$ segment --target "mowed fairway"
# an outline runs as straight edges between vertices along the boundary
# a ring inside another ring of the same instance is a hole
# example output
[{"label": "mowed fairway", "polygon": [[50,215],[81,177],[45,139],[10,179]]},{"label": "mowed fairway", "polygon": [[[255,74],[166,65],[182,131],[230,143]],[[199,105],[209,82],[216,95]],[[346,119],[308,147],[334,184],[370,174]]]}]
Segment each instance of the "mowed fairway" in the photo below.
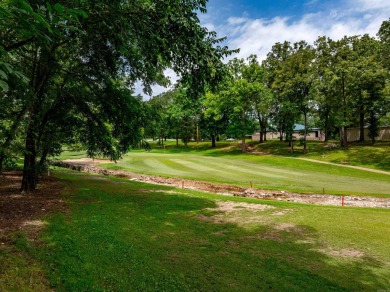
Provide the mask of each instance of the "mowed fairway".
[{"label": "mowed fairway", "polygon": [[348,168],[341,166],[327,165],[290,158],[273,156],[235,155],[230,154],[215,156],[203,155],[201,151],[197,154],[192,152],[186,153],[152,153],[132,151],[116,164],[112,163],[101,165],[111,169],[125,169],[133,172],[173,177],[179,177],[188,179],[226,183],[244,186],[249,186],[251,180],[255,188],[283,190],[305,193],[322,193],[342,195],[371,195],[385,197],[390,196],[390,175],[376,173]]}]

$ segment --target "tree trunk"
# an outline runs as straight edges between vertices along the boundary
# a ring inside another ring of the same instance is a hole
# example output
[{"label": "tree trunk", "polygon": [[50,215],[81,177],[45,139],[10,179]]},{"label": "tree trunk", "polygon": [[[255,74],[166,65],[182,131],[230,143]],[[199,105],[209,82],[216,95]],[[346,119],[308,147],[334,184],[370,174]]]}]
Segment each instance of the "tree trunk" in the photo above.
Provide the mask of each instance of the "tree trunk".
[{"label": "tree trunk", "polygon": [[3,163],[5,158],[5,154],[4,153],[0,153],[0,175],[2,174],[3,168]]},{"label": "tree trunk", "polygon": [[215,148],[216,148],[216,137],[213,133],[211,136],[212,140],[212,146],[210,147]]},{"label": "tree trunk", "polygon": [[180,146],[179,145],[179,138],[177,134],[176,136],[176,147]]},{"label": "tree trunk", "polygon": [[[245,138],[245,134],[246,133],[242,134],[242,139],[241,152],[244,153],[246,152]],[[242,114],[242,122],[241,120],[242,126],[243,131],[245,128],[245,112],[243,109]]]},{"label": "tree trunk", "polygon": [[348,149],[347,136],[347,130],[345,126],[341,126],[343,127],[340,127],[340,136],[341,144],[340,144],[344,149]]},{"label": "tree trunk", "polygon": [[360,131],[360,135],[359,140],[360,142],[364,142],[365,138],[364,131],[364,108],[362,104],[360,107],[359,119]]},{"label": "tree trunk", "polygon": [[241,152],[244,153],[246,152],[245,136],[245,135],[246,134],[242,135],[241,141],[242,139],[241,148]]},{"label": "tree trunk", "polygon": [[281,123],[279,130],[280,137],[279,138],[280,141],[283,141],[283,126]]},{"label": "tree trunk", "polygon": [[261,116],[259,112],[257,110],[257,116],[259,124],[259,143],[263,143],[264,142],[263,137],[263,129],[262,125],[263,127],[261,120]]},{"label": "tree trunk", "polygon": [[346,127],[344,127],[344,135],[343,139],[344,141],[345,149],[348,149],[348,137],[347,132],[348,134],[348,128]]},{"label": "tree trunk", "polygon": [[200,126],[196,125],[196,144],[200,143],[199,142],[199,127]]},{"label": "tree trunk", "polygon": [[267,141],[266,140],[267,126],[266,128],[267,123],[266,121],[266,117],[263,116],[263,119],[260,120],[261,129],[262,141],[263,142]]},{"label": "tree trunk", "polygon": [[303,153],[304,155],[307,154],[307,147],[306,143],[307,135],[307,114],[305,109],[304,114],[304,148]]},{"label": "tree trunk", "polygon": [[30,127],[27,132],[26,139],[26,146],[24,158],[23,178],[21,188],[21,192],[30,192],[34,191],[37,183],[38,176],[36,162],[36,143],[33,129]]},{"label": "tree trunk", "polygon": [[347,121],[347,110],[346,106],[347,106],[346,100],[345,85],[345,78],[343,73],[342,78],[342,87],[343,105],[343,124],[341,128],[340,138],[341,142],[341,146],[345,149],[348,149],[347,133],[345,125]]},{"label": "tree trunk", "polygon": [[[54,68],[55,58],[54,59],[55,52],[58,47],[56,44],[48,50],[44,49],[41,47],[37,48],[35,54],[36,61],[34,64],[30,81],[30,84],[33,89],[31,99],[26,111],[29,112],[28,124],[25,143],[24,163],[23,172],[23,176],[21,188],[21,192],[31,192],[35,190],[38,180],[38,170],[36,162],[38,137],[37,136],[40,123],[39,120],[39,114],[42,109],[42,100],[48,81],[52,74]],[[44,126],[45,123],[42,121]]]},{"label": "tree trunk", "polygon": [[325,116],[324,126],[325,126],[324,132],[325,136],[324,141],[327,142],[329,138],[329,119],[328,112]]},{"label": "tree trunk", "polygon": [[[46,160],[47,162],[47,157],[49,153],[50,145],[45,145],[47,146],[43,149],[41,157],[39,162],[38,169],[38,170],[43,171],[45,166]],[[140,146],[140,143],[139,144]]]}]

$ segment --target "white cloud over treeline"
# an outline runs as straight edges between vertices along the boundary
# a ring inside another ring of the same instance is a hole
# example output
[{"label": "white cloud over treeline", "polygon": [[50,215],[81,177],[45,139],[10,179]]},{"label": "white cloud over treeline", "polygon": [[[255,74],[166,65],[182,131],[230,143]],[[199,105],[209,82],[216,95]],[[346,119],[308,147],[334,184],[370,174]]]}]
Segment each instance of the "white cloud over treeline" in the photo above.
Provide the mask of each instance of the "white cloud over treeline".
[{"label": "white cloud over treeline", "polygon": [[[240,52],[232,57],[246,58],[252,54],[256,54],[260,60],[264,59],[275,43],[278,42],[290,41],[292,43],[304,40],[311,44],[320,36],[327,36],[336,40],[348,36],[368,34],[372,36],[376,35],[383,21],[388,20],[390,16],[390,0],[341,0],[337,1],[330,1],[327,7],[322,6],[319,10],[312,9],[313,12],[292,17],[280,16],[269,18],[250,18],[248,13],[244,11],[241,17],[230,17],[221,21],[218,17],[213,18],[219,11],[210,11],[211,13],[200,16],[202,25],[206,27],[211,31],[216,31],[220,37],[227,36],[226,44],[232,49],[240,48]],[[160,86],[153,86],[153,96],[169,90]],[[321,2],[317,0],[308,0],[305,5],[315,7]],[[177,76],[170,70],[166,72],[173,82],[177,81]],[[146,100],[148,97],[142,93],[142,87],[139,82],[136,86],[136,93],[141,93]],[[226,10],[235,8],[227,4],[226,7],[217,8]]]},{"label": "white cloud over treeline", "polygon": [[[390,1],[386,0],[346,0],[344,1],[338,1],[338,10],[333,6],[314,13],[304,14],[298,18],[283,17],[263,18],[258,19],[245,16],[241,17],[230,17],[224,22],[217,25],[213,23],[208,18],[208,26],[212,26],[221,35],[226,35],[228,39],[227,43],[230,48],[240,48],[240,52],[235,57],[245,58],[252,54],[256,54],[260,59],[264,59],[275,43],[284,41],[297,42],[303,40],[309,43],[313,43],[319,36],[325,35],[333,39],[339,39],[345,36],[368,34],[372,36],[376,35],[383,21],[388,20],[390,15]],[[306,5],[315,5],[315,2],[311,1]]]}]

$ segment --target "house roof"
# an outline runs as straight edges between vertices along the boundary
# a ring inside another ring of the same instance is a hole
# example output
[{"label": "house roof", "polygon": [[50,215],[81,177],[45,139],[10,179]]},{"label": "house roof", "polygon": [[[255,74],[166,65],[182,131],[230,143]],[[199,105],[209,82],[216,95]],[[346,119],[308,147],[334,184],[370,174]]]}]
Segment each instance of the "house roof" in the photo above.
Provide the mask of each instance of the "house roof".
[{"label": "house roof", "polygon": [[[304,125],[300,124],[295,124],[294,127],[294,131],[303,131],[304,129]],[[309,132],[310,131],[321,130],[321,128],[312,128],[308,127]]]},{"label": "house roof", "polygon": [[304,125],[299,124],[295,124],[294,127],[293,131],[294,130],[295,131],[299,131],[304,130]]}]

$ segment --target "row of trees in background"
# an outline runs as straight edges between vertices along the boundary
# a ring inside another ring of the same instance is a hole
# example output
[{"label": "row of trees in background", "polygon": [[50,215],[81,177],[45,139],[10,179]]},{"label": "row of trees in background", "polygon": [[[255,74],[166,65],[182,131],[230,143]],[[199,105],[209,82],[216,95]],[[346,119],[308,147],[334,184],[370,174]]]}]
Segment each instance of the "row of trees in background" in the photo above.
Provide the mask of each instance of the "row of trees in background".
[{"label": "row of trees in background", "polygon": [[206,0],[178,1],[174,0],[160,1],[139,0],[135,1],[87,1],[73,0],[69,1],[3,0],[0,4],[0,103],[2,108],[0,112],[0,171],[15,155],[24,157],[23,181],[21,189],[27,192],[35,189],[39,173],[44,167],[48,157],[60,152],[64,144],[80,142],[85,145],[90,156],[102,155],[115,160],[143,138],[143,128],[146,123],[144,105],[140,97],[135,97],[131,89],[136,81],[142,81],[146,91],[150,92],[150,86],[155,83],[168,84],[163,72],[170,67],[181,77],[181,83],[189,85],[185,95],[194,99],[207,88],[211,88],[222,79],[224,67],[221,60],[232,52],[218,45],[223,39],[218,39],[215,33],[199,25],[198,12],[205,12]]},{"label": "row of trees in background", "polygon": [[255,128],[260,129],[260,142],[265,141],[267,130],[277,131],[293,146],[293,131],[295,123],[302,123],[304,127],[303,140],[304,150],[306,154],[306,135],[309,127],[318,127],[323,129],[326,139],[339,137],[342,148],[348,148],[346,127],[360,127],[360,140],[364,141],[364,127],[369,126],[369,135],[374,143],[379,124],[389,125],[390,117],[390,20],[383,23],[378,33],[378,39],[366,35],[346,37],[336,41],[326,37],[319,37],[312,46],[303,41],[292,44],[288,42],[275,44],[265,60],[260,64],[256,56],[252,55],[245,60],[235,58],[227,63],[227,75],[215,90],[210,90],[199,99],[194,100],[187,97],[187,87],[181,83],[175,90],[159,95],[146,102],[149,123],[146,128],[146,135],[159,138],[170,137],[180,138],[186,142],[191,137],[196,136],[195,131],[200,127],[203,137],[209,137],[214,148],[216,137],[221,134],[242,139],[242,151],[245,151],[245,135],[252,133]]}]

